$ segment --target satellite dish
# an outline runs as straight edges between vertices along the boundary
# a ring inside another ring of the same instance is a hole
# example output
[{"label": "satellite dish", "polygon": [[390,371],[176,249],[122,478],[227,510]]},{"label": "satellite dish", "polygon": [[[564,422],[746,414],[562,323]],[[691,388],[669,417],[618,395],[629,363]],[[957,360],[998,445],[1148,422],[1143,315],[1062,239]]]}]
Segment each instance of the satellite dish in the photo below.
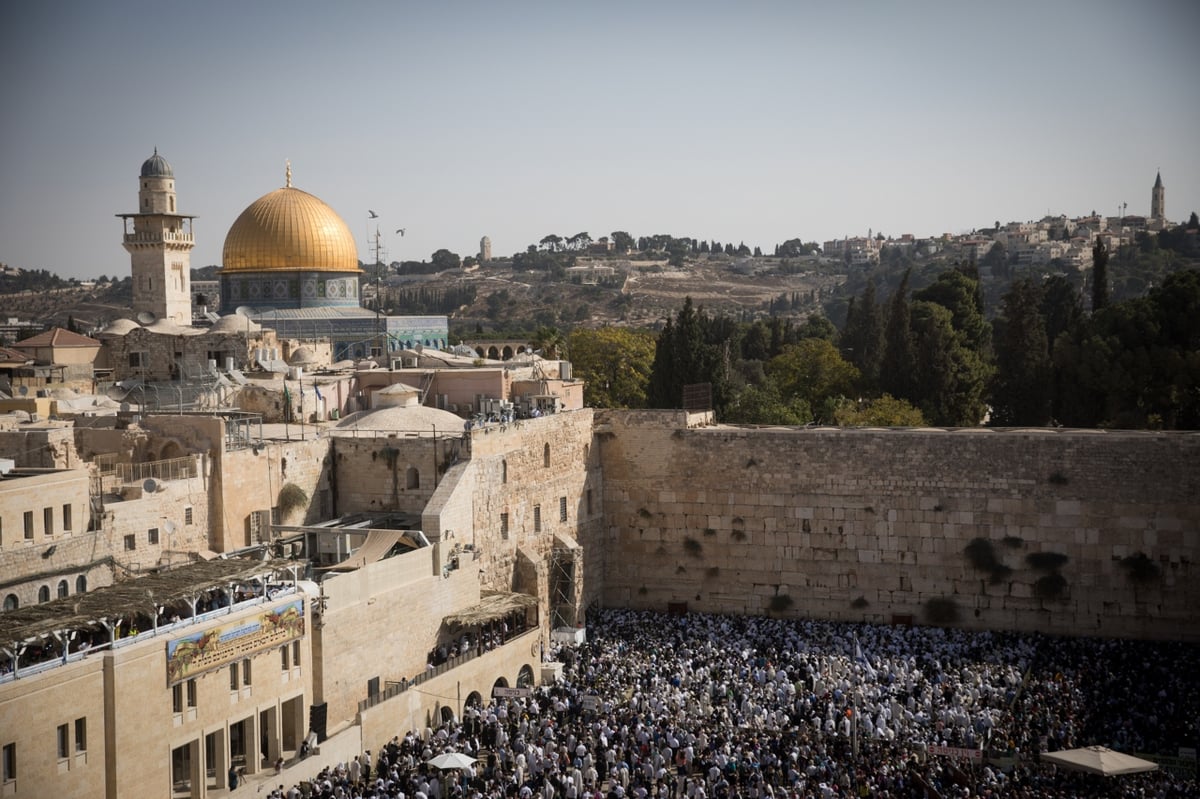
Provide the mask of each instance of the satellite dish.
[{"label": "satellite dish", "polygon": [[143,491],[150,494],[155,493],[158,489],[158,483],[152,478],[147,478],[143,484]]},{"label": "satellite dish", "polygon": [[235,309],[235,314],[241,316],[248,318],[252,317],[254,313],[254,309],[248,306],[240,306]]},{"label": "satellite dish", "polygon": [[136,318],[140,325],[149,325],[154,323],[158,319],[154,313],[147,311],[144,311],[137,313]]},{"label": "satellite dish", "polygon": [[421,343],[417,343],[414,348],[415,352],[419,353],[420,355],[423,351],[423,346]]},{"label": "satellite dish", "polygon": [[20,385],[17,390],[19,395],[23,397],[28,395],[29,389],[27,385]]},{"label": "satellite dish", "polygon": [[173,534],[177,530],[177,526],[175,522],[167,519],[163,526],[164,531],[169,535]]}]

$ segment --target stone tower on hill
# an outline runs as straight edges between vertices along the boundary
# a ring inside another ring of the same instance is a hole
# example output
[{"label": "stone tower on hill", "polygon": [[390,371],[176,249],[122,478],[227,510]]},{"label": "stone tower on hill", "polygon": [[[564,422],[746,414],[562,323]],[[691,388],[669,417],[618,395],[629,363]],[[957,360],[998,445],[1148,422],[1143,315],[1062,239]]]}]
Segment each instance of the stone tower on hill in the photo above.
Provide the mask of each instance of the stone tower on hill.
[{"label": "stone tower on hill", "polygon": [[1152,195],[1150,217],[1160,223],[1165,221],[1165,188],[1161,179],[1161,173],[1158,173],[1152,189]]},{"label": "stone tower on hill", "polygon": [[139,180],[139,205],[137,213],[117,215],[124,221],[123,247],[131,254],[133,288],[133,309],[140,322],[167,319],[186,326],[191,325],[190,253],[194,245],[191,216],[177,213],[173,169],[156,151],[142,164]]}]

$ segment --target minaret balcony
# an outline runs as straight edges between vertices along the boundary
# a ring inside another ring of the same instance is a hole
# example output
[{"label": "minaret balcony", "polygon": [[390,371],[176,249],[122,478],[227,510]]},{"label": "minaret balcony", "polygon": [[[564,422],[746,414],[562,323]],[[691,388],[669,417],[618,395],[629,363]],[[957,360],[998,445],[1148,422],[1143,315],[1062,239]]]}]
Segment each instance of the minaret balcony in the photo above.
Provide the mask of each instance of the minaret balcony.
[{"label": "minaret balcony", "polygon": [[153,232],[137,232],[124,234],[124,244],[159,244],[163,243],[186,244],[194,244],[193,234],[182,232],[157,231]]}]

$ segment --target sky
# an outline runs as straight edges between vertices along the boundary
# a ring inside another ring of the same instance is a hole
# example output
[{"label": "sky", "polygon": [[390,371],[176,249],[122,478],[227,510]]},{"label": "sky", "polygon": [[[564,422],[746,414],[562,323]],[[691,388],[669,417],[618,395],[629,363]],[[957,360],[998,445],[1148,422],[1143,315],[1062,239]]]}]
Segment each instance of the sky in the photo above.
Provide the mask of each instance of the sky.
[{"label": "sky", "polygon": [[868,233],[938,235],[1056,214],[1148,214],[1154,174],[1161,169],[1168,219],[1181,221],[1200,206],[1200,4],[1190,0],[1085,0],[765,2],[552,1],[230,2],[45,1],[0,4],[0,262],[80,278],[130,274],[118,214],[136,212],[139,166],[157,149],[173,167],[180,213],[196,215],[192,267],[220,264],[225,235],[243,208],[285,183],[285,161],[292,163],[293,185],[321,198],[343,217],[357,239],[360,259],[374,261],[368,240],[379,227],[387,261],[428,259],[439,247],[472,256],[486,234],[498,256],[520,251],[547,235],[667,234],[771,248],[792,237],[819,241]]}]

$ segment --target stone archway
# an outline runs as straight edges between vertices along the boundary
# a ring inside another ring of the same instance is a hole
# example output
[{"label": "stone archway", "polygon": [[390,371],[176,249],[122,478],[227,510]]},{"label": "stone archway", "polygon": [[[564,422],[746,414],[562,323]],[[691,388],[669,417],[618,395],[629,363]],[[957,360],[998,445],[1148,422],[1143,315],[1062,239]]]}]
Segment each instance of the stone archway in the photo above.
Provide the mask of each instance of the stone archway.
[{"label": "stone archway", "polygon": [[517,687],[523,687],[532,688],[535,684],[535,678],[533,669],[530,665],[526,664],[521,667],[517,677]]},{"label": "stone archway", "polygon": [[465,701],[464,706],[470,708],[481,708],[483,705],[483,700],[481,694],[477,691],[473,691],[468,694]]}]

